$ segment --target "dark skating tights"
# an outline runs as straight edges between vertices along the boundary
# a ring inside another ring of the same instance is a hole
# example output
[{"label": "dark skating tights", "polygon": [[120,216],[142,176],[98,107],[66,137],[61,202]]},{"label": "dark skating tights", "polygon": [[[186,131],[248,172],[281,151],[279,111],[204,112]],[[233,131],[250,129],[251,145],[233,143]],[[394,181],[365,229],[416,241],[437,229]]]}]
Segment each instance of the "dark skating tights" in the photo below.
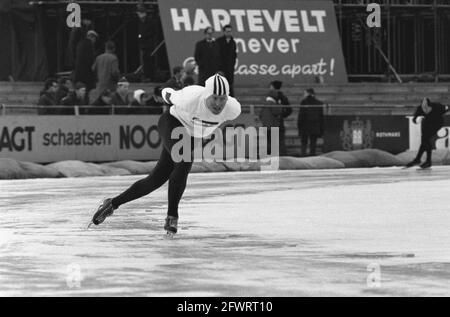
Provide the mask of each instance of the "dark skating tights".
[{"label": "dark skating tights", "polygon": [[314,134],[309,134],[303,133],[305,134],[301,134],[301,152],[303,156],[307,155],[308,141],[309,139],[309,155],[314,156],[316,155],[316,149],[318,136]]},{"label": "dark skating tights", "polygon": [[421,144],[419,150],[415,159],[415,161],[420,161],[424,153],[428,154],[427,155],[427,159],[426,160],[431,163],[432,155],[432,143],[435,139],[435,134],[431,135],[427,133],[422,133],[421,140]]},{"label": "dark skating tights", "polygon": [[[169,180],[168,197],[168,215],[178,217],[178,206],[185,189],[189,172],[192,166],[192,162],[187,162],[183,161],[179,162],[174,162],[171,156],[171,151],[173,146],[178,140],[171,139],[171,134],[173,129],[182,125],[179,121],[168,112],[165,112],[158,121],[158,129],[163,145],[163,149],[160,157],[155,167],[147,177],[136,182],[128,189],[117,197],[113,198],[112,203],[113,207],[117,208],[121,205],[149,194],[160,187]],[[191,145],[195,140],[191,138]]]}]

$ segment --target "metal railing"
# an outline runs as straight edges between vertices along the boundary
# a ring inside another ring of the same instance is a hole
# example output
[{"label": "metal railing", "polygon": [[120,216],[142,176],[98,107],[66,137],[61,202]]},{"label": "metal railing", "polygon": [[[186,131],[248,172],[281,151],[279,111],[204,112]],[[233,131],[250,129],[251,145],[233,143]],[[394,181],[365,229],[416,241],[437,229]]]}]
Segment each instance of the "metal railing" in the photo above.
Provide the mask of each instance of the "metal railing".
[{"label": "metal railing", "polygon": [[[0,104],[0,115],[4,116],[9,115],[71,115],[75,116],[90,115],[158,115],[169,109],[169,106],[158,107],[144,106],[48,106],[26,105],[14,105]],[[285,107],[290,107],[295,111],[301,108],[323,108],[324,115],[349,114],[361,115],[368,114],[397,114],[402,113],[409,114],[418,106],[414,105],[392,104],[384,104],[367,106],[358,104],[336,105],[326,103],[322,105],[305,105],[293,104],[288,106],[268,104],[242,104],[242,112],[257,115],[262,108]]]},{"label": "metal railing", "polygon": [[168,109],[168,106],[157,107],[145,106],[73,106],[58,105],[52,106],[26,105],[14,105],[0,104],[0,115],[8,115],[8,110],[20,114],[20,110],[31,110],[29,114],[44,115],[48,114],[55,115],[75,115],[75,116],[96,114],[111,115],[136,114],[156,114],[161,113]]}]

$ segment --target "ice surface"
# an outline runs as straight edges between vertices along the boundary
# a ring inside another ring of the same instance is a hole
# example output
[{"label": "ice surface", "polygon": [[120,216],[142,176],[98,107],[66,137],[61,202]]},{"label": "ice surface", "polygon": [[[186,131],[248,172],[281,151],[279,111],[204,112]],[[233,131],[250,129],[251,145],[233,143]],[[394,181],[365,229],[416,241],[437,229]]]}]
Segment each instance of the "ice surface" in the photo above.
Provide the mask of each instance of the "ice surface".
[{"label": "ice surface", "polygon": [[409,296],[450,295],[450,167],[434,167],[430,171],[404,170],[394,168],[190,174],[188,187],[180,207],[179,234],[172,240],[166,239],[162,228],[167,204],[167,189],[166,185],[149,196],[123,206],[102,225],[86,231],[84,228],[101,199],[117,194],[142,176],[136,176],[19,180],[0,181],[0,296],[292,296],[329,295],[352,296]]}]

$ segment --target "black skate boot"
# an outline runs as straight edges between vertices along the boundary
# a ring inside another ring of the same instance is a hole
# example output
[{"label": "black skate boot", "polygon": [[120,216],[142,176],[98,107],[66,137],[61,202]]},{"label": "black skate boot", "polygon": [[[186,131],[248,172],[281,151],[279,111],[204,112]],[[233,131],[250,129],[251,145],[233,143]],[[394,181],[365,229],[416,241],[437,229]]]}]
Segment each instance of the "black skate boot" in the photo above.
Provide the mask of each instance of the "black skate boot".
[{"label": "black skate boot", "polygon": [[431,167],[432,166],[431,162],[427,161],[419,166],[421,167],[419,168],[423,169],[427,169]]},{"label": "black skate boot", "polygon": [[419,165],[421,162],[422,161],[416,159],[412,161],[405,165],[405,168],[409,168],[415,166],[415,165]]},{"label": "black skate boot", "polygon": [[167,234],[170,236],[172,236],[177,233],[178,222],[178,218],[173,216],[167,216],[167,217],[165,220],[164,230],[166,230]]},{"label": "black skate boot", "polygon": [[109,198],[104,200],[102,204],[99,206],[97,211],[94,215],[92,219],[92,223],[96,225],[98,225],[102,223],[105,219],[113,214],[114,210],[113,206],[112,205],[112,200],[113,199]]}]

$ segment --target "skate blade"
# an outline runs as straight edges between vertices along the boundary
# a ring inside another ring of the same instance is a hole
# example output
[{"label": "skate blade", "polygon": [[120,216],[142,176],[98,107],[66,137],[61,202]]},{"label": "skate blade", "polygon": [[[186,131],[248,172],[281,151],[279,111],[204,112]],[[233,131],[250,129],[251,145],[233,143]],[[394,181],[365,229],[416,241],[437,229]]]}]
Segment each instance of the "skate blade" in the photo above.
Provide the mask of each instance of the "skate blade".
[{"label": "skate blade", "polygon": [[174,239],[175,235],[175,233],[168,231],[167,230],[165,237],[165,238],[170,239]]},{"label": "skate blade", "polygon": [[85,230],[89,230],[90,228],[93,224],[94,223],[90,220],[87,224],[88,225],[83,226],[85,227]]},{"label": "skate blade", "polygon": [[410,167],[404,166],[400,169],[408,169],[421,168],[417,166],[419,165],[414,165],[412,166],[408,166]]}]

